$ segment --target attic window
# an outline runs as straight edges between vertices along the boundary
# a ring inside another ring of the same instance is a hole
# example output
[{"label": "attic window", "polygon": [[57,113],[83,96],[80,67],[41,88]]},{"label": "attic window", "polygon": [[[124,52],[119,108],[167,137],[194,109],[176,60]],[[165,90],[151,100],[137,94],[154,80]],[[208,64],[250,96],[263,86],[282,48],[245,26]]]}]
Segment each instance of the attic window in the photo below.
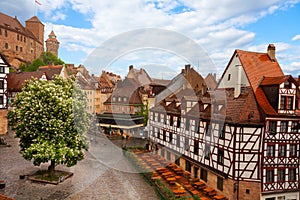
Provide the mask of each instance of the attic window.
[{"label": "attic window", "polygon": [[232,74],[228,74],[228,79],[226,80],[230,81],[231,75]]},{"label": "attic window", "polygon": [[289,82],[288,80],[284,82],[284,88],[289,89],[291,88],[291,82]]}]

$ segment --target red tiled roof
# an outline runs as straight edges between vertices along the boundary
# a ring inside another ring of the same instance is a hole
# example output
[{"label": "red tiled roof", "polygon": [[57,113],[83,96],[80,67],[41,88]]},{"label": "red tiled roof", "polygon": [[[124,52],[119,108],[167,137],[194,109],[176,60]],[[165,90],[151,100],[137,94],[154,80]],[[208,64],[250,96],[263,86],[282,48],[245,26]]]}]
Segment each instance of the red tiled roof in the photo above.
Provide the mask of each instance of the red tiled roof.
[{"label": "red tiled roof", "polygon": [[7,81],[7,85],[8,91],[11,91],[18,92],[22,91],[23,86],[25,81],[35,77],[39,79],[45,73],[37,71],[36,71],[34,72],[13,72],[8,74]]},{"label": "red tiled roof", "polygon": [[261,87],[260,87],[256,90],[255,94],[257,101],[260,107],[263,111],[265,114],[270,115],[277,115],[277,112],[275,110],[270,104],[266,96],[265,95],[265,94]]},{"label": "red tiled roof", "polygon": [[238,55],[243,67],[249,81],[254,91],[258,88],[259,84],[263,77],[263,76],[274,77],[284,76],[284,74],[282,70],[277,61],[271,61],[267,53],[250,52],[241,50],[236,50],[237,55]]},{"label": "red tiled roof", "polygon": [[290,79],[295,85],[299,85],[298,84],[297,80],[292,77],[293,76],[287,75],[286,76],[272,77],[264,77],[260,84],[260,86],[274,85],[278,85]]},{"label": "red tiled roof", "polygon": [[63,68],[63,66],[62,65],[52,66],[54,65],[49,65],[47,66],[40,66],[37,71],[41,72],[46,74],[47,78],[49,78],[49,80],[52,80],[53,79],[55,75],[60,75]]}]

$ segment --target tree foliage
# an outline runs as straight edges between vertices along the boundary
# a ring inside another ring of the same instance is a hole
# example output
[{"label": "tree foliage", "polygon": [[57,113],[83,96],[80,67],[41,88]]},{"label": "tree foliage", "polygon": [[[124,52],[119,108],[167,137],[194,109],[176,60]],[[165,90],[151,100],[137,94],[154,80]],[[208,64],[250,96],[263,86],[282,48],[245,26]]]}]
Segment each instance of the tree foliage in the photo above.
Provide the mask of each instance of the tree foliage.
[{"label": "tree foliage", "polygon": [[25,68],[24,67],[24,71],[29,72],[36,71],[40,66],[44,66],[46,64],[39,58],[35,60],[29,65]]},{"label": "tree foliage", "polygon": [[55,65],[61,65],[65,63],[60,59],[55,56],[55,55],[50,52],[44,52],[40,55],[40,59],[47,65],[53,63]]},{"label": "tree foliage", "polygon": [[89,116],[86,112],[86,102],[84,93],[79,90],[75,83],[74,79],[64,79],[60,77],[55,77],[54,81],[44,81],[33,79],[27,81],[22,92],[18,93],[13,105],[16,109],[9,111],[8,116],[9,123],[15,131],[17,136],[20,140],[20,152],[26,160],[33,160],[33,165],[37,165],[51,161],[51,166],[53,172],[56,164],[64,164],[71,167],[84,158],[84,150],[88,150],[88,143],[84,133],[87,131],[89,123]]},{"label": "tree foliage", "polygon": [[35,71],[41,66],[44,66],[50,64],[57,65],[61,65],[65,63],[60,59],[55,56],[55,55],[50,52],[43,52],[40,56],[40,57],[34,60],[31,64],[27,65],[23,64],[19,67],[22,71],[28,71],[26,72]]}]

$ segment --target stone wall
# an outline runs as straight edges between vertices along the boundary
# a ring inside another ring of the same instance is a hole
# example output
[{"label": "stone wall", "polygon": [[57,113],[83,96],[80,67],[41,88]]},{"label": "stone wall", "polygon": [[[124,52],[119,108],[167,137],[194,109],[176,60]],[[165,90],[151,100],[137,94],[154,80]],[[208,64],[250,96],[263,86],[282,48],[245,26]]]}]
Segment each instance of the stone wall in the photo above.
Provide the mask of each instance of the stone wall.
[{"label": "stone wall", "polygon": [[0,135],[6,134],[8,130],[7,127],[8,127],[7,124],[7,119],[6,114],[7,116],[7,110],[2,110],[1,108],[0,113]]}]

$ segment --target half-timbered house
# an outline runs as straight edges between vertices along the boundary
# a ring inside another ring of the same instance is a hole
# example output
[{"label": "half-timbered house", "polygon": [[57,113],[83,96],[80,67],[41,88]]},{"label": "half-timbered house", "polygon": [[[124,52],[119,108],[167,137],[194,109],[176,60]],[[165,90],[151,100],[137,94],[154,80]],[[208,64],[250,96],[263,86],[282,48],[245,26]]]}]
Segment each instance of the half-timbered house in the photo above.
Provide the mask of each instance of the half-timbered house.
[{"label": "half-timbered house", "polygon": [[[296,105],[298,100],[296,95],[298,86],[297,82],[290,76],[284,76],[275,56],[275,45],[269,45],[267,53],[252,52],[236,50],[228,64],[215,90],[202,95],[192,91],[188,92],[171,94],[165,98],[160,100],[150,112],[150,147],[165,158],[181,166],[191,173],[191,177],[197,177],[206,182],[208,186],[215,188],[229,199],[238,199],[249,200],[259,199],[264,200],[299,199],[299,130],[300,113]],[[172,95],[178,97],[172,99]]]},{"label": "half-timbered house", "polygon": [[3,134],[5,134],[7,131],[7,119],[6,117],[8,105],[8,101],[7,82],[7,77],[9,73],[9,65],[4,56],[0,52],[0,135]]}]

